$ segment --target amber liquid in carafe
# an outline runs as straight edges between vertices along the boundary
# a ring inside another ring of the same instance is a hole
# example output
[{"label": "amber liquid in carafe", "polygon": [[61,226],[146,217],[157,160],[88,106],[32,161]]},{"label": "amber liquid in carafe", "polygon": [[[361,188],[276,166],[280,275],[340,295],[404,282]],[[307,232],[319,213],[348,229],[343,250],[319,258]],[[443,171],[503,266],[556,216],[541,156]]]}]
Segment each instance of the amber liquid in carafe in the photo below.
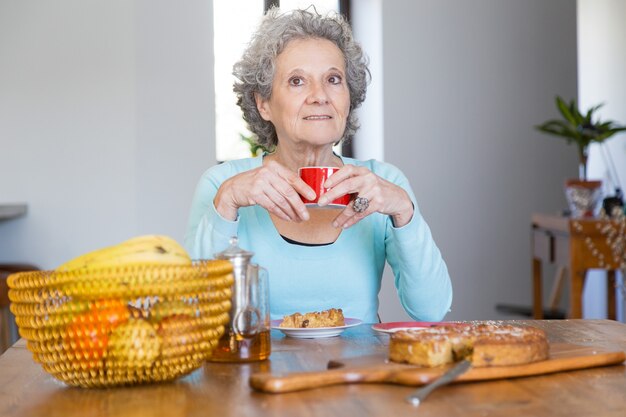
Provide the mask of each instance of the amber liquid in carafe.
[{"label": "amber liquid in carafe", "polygon": [[248,362],[264,360],[270,356],[271,351],[270,330],[261,331],[249,337],[245,337],[234,332],[227,328],[224,334],[220,339],[217,346],[208,360],[218,362]]}]

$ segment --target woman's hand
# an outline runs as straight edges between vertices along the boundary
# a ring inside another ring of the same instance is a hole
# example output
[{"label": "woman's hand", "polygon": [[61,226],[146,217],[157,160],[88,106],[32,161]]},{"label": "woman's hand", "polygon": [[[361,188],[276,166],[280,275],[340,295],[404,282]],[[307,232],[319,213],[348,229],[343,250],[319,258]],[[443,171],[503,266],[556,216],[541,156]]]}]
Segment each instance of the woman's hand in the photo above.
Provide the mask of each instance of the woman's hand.
[{"label": "woman's hand", "polygon": [[369,199],[369,207],[362,212],[358,213],[354,210],[353,205],[349,204],[333,222],[333,226],[345,228],[352,226],[370,214],[377,212],[391,216],[395,227],[401,227],[405,225],[411,220],[414,210],[413,204],[407,192],[402,188],[378,176],[366,168],[352,165],[346,165],[326,180],[324,187],[329,189],[319,200],[318,204],[322,206],[345,194],[356,194],[360,197]]},{"label": "woman's hand", "polygon": [[291,221],[305,221],[309,219],[309,215],[305,205],[301,200],[300,194],[311,200],[316,198],[315,191],[300,179],[298,175],[275,161],[269,161],[261,167],[238,174],[223,182],[218,190],[214,200],[215,207],[222,217],[235,221],[237,217],[237,210],[241,207],[260,205],[271,213],[284,220]]}]

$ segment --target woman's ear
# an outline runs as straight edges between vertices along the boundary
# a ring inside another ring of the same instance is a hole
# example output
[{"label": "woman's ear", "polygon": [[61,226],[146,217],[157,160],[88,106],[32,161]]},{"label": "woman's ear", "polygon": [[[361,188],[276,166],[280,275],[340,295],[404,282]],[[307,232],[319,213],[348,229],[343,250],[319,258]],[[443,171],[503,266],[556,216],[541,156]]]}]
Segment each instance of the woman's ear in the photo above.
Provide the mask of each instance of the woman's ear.
[{"label": "woman's ear", "polygon": [[262,98],[260,94],[255,92],[254,95],[257,108],[262,118],[267,121],[271,121],[271,112],[268,103],[268,101]]}]

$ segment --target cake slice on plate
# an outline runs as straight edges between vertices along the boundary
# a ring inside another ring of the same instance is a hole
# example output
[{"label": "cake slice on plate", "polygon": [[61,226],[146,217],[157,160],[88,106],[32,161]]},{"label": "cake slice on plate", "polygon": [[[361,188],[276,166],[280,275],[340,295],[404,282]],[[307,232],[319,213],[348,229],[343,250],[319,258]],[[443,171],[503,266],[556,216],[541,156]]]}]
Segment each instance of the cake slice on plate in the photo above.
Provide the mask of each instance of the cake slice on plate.
[{"label": "cake slice on plate", "polygon": [[331,308],[320,312],[312,312],[303,314],[295,313],[284,317],[279,327],[288,328],[310,328],[333,327],[344,326],[345,322],[342,310],[340,309]]}]

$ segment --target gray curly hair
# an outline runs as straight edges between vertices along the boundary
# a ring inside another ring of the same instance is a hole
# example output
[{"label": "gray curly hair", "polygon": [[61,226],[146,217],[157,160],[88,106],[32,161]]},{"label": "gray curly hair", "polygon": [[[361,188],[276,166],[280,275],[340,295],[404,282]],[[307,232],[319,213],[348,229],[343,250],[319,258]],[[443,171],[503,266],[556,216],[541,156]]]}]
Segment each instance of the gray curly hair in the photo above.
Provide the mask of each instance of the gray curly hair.
[{"label": "gray curly hair", "polygon": [[233,89],[237,96],[237,104],[242,109],[243,117],[252,133],[256,136],[256,141],[266,149],[273,150],[278,143],[276,132],[272,123],[263,119],[258,110],[255,99],[256,92],[265,100],[271,97],[276,58],[285,48],[290,41],[298,39],[317,38],[326,39],[334,43],[342,52],[345,58],[347,83],[350,94],[350,109],[344,133],[340,141],[352,139],[359,126],[354,110],[365,100],[367,85],[371,78],[368,66],[368,59],[364,54],[361,47],[353,38],[351,28],[344,18],[338,14],[329,14],[325,16],[305,10],[297,10],[281,14],[278,8],[272,8],[266,14],[239,62],[234,65],[233,74],[236,78]]}]

